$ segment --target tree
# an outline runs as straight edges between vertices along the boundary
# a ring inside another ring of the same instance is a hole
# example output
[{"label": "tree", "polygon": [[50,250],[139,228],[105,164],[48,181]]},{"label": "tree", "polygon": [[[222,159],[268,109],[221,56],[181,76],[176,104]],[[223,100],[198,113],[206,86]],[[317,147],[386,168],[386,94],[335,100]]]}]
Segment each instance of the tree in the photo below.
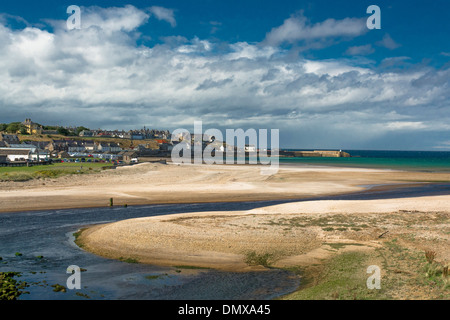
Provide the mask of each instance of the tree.
[{"label": "tree", "polygon": [[77,136],[81,133],[80,132],[84,131],[88,131],[91,130],[83,126],[79,126],[81,127],[77,127],[76,132],[75,132]]},{"label": "tree", "polygon": [[47,125],[42,127],[44,128],[42,129],[47,130],[57,130],[57,126],[53,126]]},{"label": "tree", "polygon": [[13,122],[9,124],[8,124],[5,130],[6,132],[11,133],[16,133],[20,131],[24,128],[26,130],[25,126],[24,126],[19,122]]},{"label": "tree", "polygon": [[57,132],[62,135],[66,136],[70,133],[69,132],[66,128],[62,127],[58,127]]}]

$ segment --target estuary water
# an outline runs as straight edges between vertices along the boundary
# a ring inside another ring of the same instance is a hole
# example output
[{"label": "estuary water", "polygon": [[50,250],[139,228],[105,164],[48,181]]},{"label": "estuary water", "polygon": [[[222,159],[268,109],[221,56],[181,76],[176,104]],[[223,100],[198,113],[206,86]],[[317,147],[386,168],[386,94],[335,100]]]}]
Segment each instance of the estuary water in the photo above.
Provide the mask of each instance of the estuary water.
[{"label": "estuary water", "polygon": [[[260,272],[232,273],[207,269],[190,269],[182,267],[164,267],[124,262],[99,257],[81,249],[74,244],[73,233],[85,226],[133,218],[188,212],[202,212],[222,210],[247,210],[259,207],[295,201],[305,201],[323,199],[384,199],[394,197],[409,197],[442,194],[450,194],[450,184],[426,184],[415,187],[402,187],[391,190],[372,188],[368,186],[367,191],[344,195],[295,200],[222,203],[180,204],[97,208],[40,211],[16,213],[0,213],[0,271],[11,271],[20,272],[21,276],[16,280],[25,281],[30,285],[26,290],[30,293],[19,296],[19,300],[57,300],[96,299],[115,300],[119,299],[148,300],[263,300],[272,299],[294,291],[300,283],[301,279],[289,271],[276,269]],[[69,275],[65,272],[70,265],[76,265],[84,270],[81,274],[81,289],[68,290],[64,292],[55,292],[53,285],[57,284],[65,286]]]},{"label": "estuary water", "polygon": [[[14,271],[23,274],[16,280],[25,281],[30,285],[26,290],[29,294],[20,295],[20,300],[112,299],[160,299],[181,300],[190,299],[224,300],[241,299],[271,299],[294,290],[299,285],[299,278],[287,271],[274,269],[266,272],[233,273],[204,269],[189,269],[182,267],[164,267],[125,262],[102,258],[81,249],[74,244],[73,233],[85,226],[101,223],[106,223],[126,219],[184,212],[211,211],[219,208],[229,210],[252,209],[256,204],[248,203],[224,203],[222,204],[202,204],[160,205],[129,207],[42,211],[0,214],[0,271]],[[81,289],[68,290],[64,292],[55,292],[53,285],[57,284],[65,286],[69,275],[65,272],[70,265],[76,265],[86,271],[81,272]]]}]

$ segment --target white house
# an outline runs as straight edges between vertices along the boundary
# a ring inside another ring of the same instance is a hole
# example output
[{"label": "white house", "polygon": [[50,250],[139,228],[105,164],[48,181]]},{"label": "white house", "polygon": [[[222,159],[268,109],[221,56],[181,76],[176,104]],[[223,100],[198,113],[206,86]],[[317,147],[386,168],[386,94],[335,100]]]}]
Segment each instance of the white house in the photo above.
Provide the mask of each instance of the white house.
[{"label": "white house", "polygon": [[99,151],[106,152],[110,151],[110,147],[109,147],[108,143],[104,142],[96,142],[95,145],[95,149]]},{"label": "white house", "polygon": [[37,161],[39,155],[39,161],[44,161],[49,160],[49,158],[50,156],[48,152],[40,150],[39,152],[33,153],[30,154],[29,159],[33,161]]},{"label": "white house", "polygon": [[84,149],[87,151],[94,151],[95,149],[95,143],[92,141],[84,141]]},{"label": "white house", "polygon": [[82,143],[77,141],[71,141],[67,143],[68,147],[68,152],[71,153],[79,152],[83,152],[85,148],[84,147]]},{"label": "white house", "polygon": [[26,161],[31,159],[30,157],[31,151],[28,149],[17,149],[8,148],[4,149],[0,149],[0,155],[6,155],[9,162],[22,161]]},{"label": "white house", "polygon": [[245,152],[256,152],[256,147],[253,145],[245,145]]},{"label": "white house", "polygon": [[109,142],[97,142],[95,147],[96,149],[96,150],[104,152],[118,152],[122,151],[122,149],[117,143],[113,142],[107,143]]},{"label": "white house", "polygon": [[110,152],[118,152],[122,151],[122,149],[117,143],[113,142],[109,143]]},{"label": "white house", "polygon": [[32,151],[30,152],[35,152],[37,149],[37,147],[33,145],[27,144],[10,144],[9,147],[11,149],[24,149]]}]

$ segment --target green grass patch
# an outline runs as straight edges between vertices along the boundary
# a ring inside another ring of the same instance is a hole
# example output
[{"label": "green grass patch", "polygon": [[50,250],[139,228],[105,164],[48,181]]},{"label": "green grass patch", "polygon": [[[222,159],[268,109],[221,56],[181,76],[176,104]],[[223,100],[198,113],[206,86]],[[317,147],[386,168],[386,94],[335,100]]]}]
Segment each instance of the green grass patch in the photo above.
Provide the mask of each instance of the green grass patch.
[{"label": "green grass patch", "polygon": [[[287,269],[301,275],[301,284],[297,291],[281,298],[283,299],[304,300],[387,300],[424,299],[437,300],[441,299],[446,300],[450,299],[450,289],[448,273],[448,265],[438,262],[431,258],[429,253],[419,250],[405,247],[397,238],[383,242],[383,246],[372,251],[362,251],[344,252],[324,261],[320,264]],[[366,273],[369,265],[377,265],[381,271],[381,289],[367,289],[367,279],[371,274]],[[359,244],[325,243],[335,249],[339,249],[347,245],[357,245]]]},{"label": "green grass patch", "polygon": [[195,266],[189,265],[177,265],[179,266],[174,266],[174,268],[181,269],[211,269],[208,267]]},{"label": "green grass patch", "polygon": [[56,292],[64,292],[64,294],[67,290],[66,287],[63,286],[59,284],[53,284],[55,285],[50,286],[54,288],[53,291]]},{"label": "green grass patch", "polygon": [[88,299],[92,298],[91,297],[84,293],[78,292],[76,292],[75,295]]},{"label": "green grass patch", "polygon": [[168,275],[166,272],[165,274],[153,275],[151,275],[145,276],[145,279],[152,280],[160,279],[168,276]]},{"label": "green grass patch", "polygon": [[313,226],[320,227],[325,231],[346,231],[350,228],[354,231],[359,231],[370,226],[362,223],[356,219],[354,221],[350,221],[345,215],[341,215],[337,214],[330,217],[323,217],[317,218],[305,216],[306,217],[283,218],[285,217],[274,219],[266,223],[267,225],[276,226],[284,226],[288,228],[302,228],[309,227]]},{"label": "green grass patch", "polygon": [[123,262],[130,263],[139,263],[139,261],[137,259],[129,257],[130,258],[119,257],[119,260]]},{"label": "green grass patch", "polygon": [[364,246],[364,244],[354,243],[324,243],[322,244],[327,245],[331,247],[336,250],[342,249],[343,248],[347,246]]},{"label": "green grass patch", "polygon": [[14,278],[20,277],[22,273],[16,272],[0,272],[0,300],[16,300],[20,295],[29,293],[23,290],[29,286],[25,281],[19,281]]},{"label": "green grass patch", "polygon": [[271,267],[271,265],[274,261],[274,255],[270,253],[258,253],[254,251],[250,251],[245,254],[245,263],[251,266],[255,266],[260,265],[266,267]]},{"label": "green grass patch", "polygon": [[112,163],[54,163],[50,165],[39,165],[28,167],[0,167],[0,181],[9,181],[22,182],[37,179],[52,179],[67,175],[76,174],[84,174],[100,172],[105,167],[112,167]]},{"label": "green grass patch", "polygon": [[84,230],[88,229],[87,228],[83,228],[73,233],[74,238],[74,242],[78,247],[83,248],[84,246],[79,240],[79,238]]},{"label": "green grass patch", "polygon": [[[369,290],[366,285],[367,274],[365,272],[367,267],[366,262],[367,258],[366,254],[358,252],[347,252],[337,256],[324,265],[323,270],[320,271],[320,275],[307,275],[301,280],[302,284],[299,291],[293,293],[283,298],[285,299],[302,300],[347,300],[381,298],[387,298],[378,290]],[[305,270],[300,269],[299,271],[301,275]]]}]

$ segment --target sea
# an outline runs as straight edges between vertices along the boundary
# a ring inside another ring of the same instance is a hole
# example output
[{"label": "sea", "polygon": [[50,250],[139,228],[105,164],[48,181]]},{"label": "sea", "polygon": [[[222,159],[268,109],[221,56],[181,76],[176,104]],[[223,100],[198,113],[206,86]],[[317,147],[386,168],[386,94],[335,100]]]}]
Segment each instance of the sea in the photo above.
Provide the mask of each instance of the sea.
[{"label": "sea", "polygon": [[[406,170],[428,172],[450,172],[450,151],[405,151],[383,150],[341,150],[348,153],[352,156],[348,158],[311,157],[280,157],[280,164],[286,163],[289,164],[299,164],[325,166],[354,167],[367,168],[389,169],[398,170]],[[301,151],[296,149],[284,149],[287,151]],[[309,149],[302,149],[302,151],[314,151]]]}]

